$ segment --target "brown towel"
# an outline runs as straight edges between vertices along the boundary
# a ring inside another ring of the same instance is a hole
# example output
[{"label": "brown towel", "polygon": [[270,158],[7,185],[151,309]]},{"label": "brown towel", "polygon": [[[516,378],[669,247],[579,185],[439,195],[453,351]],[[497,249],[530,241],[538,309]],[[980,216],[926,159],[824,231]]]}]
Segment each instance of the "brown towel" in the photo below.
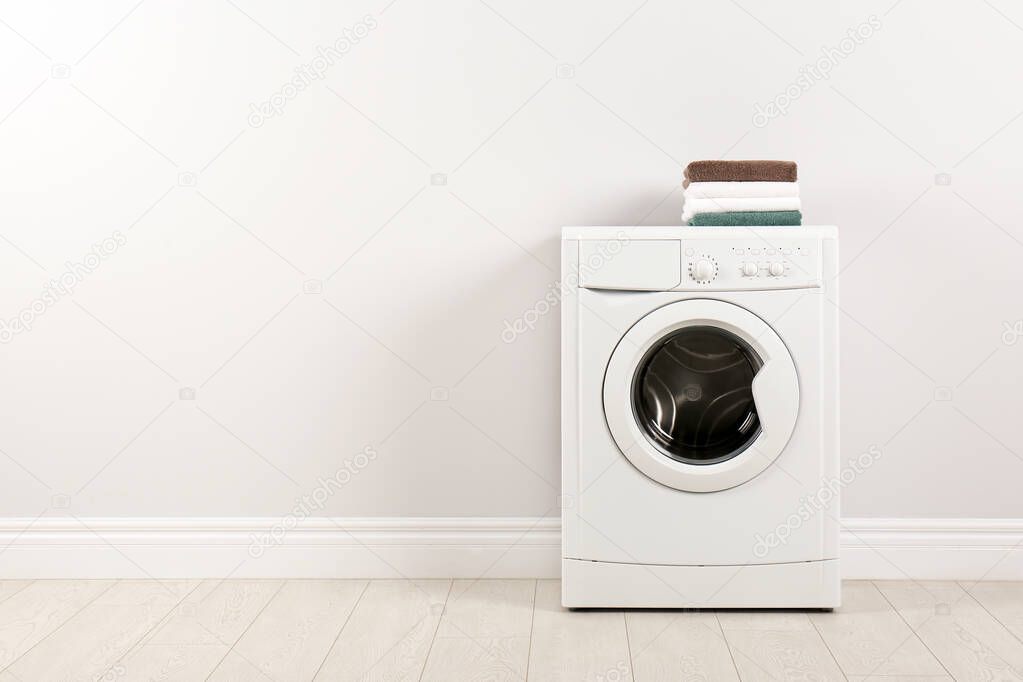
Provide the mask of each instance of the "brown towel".
[{"label": "brown towel", "polygon": [[797,181],[797,167],[796,162],[773,160],[704,160],[689,163],[685,169],[683,186],[687,188],[690,182],[751,181],[792,182]]}]

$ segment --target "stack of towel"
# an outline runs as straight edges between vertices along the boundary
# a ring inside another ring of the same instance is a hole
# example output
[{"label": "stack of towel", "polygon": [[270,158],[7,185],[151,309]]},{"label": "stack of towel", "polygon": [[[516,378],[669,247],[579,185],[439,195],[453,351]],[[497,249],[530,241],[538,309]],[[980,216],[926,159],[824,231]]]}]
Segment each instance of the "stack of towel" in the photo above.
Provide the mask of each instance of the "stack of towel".
[{"label": "stack of towel", "polygon": [[734,161],[711,160],[691,162],[685,169],[684,189],[683,224],[694,226],[797,226],[801,224],[801,217],[796,164],[790,161],[760,160]]}]

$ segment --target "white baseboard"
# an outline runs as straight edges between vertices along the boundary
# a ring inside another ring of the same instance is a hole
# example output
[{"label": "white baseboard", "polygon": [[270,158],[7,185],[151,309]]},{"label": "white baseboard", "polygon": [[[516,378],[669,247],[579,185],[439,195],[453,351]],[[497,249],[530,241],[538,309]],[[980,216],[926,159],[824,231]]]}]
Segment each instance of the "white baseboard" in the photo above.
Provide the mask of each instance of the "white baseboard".
[{"label": "white baseboard", "polygon": [[959,519],[889,518],[869,519],[843,519],[841,539],[842,576],[849,579],[982,580],[1023,580],[1023,519]]},{"label": "white baseboard", "polygon": [[171,518],[44,518],[37,519],[0,519],[0,578],[196,578],[213,577],[258,578],[275,577],[306,578],[555,577],[560,569],[560,518],[333,518],[309,517],[285,530],[280,518],[225,517]]},{"label": "white baseboard", "polygon": [[[554,578],[560,574],[560,518],[309,518],[269,540],[268,532],[281,520],[262,518],[46,518],[34,519],[0,519],[0,578],[195,578],[232,576],[238,578],[429,578],[433,577]],[[1023,519],[847,519],[842,523],[842,575],[849,579],[1023,580]]]}]

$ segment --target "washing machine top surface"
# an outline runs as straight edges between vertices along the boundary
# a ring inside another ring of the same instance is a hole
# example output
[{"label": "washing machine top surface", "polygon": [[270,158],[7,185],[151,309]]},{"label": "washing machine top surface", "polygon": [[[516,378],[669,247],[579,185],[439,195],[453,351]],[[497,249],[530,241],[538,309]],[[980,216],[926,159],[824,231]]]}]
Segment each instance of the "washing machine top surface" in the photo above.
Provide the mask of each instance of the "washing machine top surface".
[{"label": "washing machine top surface", "polygon": [[624,231],[634,238],[639,239],[675,238],[696,237],[715,239],[731,239],[752,236],[786,235],[804,238],[837,238],[838,228],[833,225],[804,225],[799,226],[729,227],[716,226],[708,227],[666,226],[563,226],[562,231],[562,238],[576,240],[613,238]]}]

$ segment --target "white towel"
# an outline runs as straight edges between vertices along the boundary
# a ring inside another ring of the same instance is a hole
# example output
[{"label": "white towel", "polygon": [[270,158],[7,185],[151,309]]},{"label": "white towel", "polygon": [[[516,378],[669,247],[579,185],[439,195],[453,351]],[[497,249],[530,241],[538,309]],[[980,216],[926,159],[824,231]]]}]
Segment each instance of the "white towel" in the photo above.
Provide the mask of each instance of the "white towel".
[{"label": "white towel", "polygon": [[687,200],[692,199],[715,198],[730,198],[799,197],[798,183],[794,182],[696,182],[690,184],[684,191],[684,196]]},{"label": "white towel", "polygon": [[753,211],[777,211],[802,210],[799,197],[761,197],[757,198],[741,197],[723,197],[719,198],[686,199],[683,207],[682,220],[688,222],[695,214]]}]

